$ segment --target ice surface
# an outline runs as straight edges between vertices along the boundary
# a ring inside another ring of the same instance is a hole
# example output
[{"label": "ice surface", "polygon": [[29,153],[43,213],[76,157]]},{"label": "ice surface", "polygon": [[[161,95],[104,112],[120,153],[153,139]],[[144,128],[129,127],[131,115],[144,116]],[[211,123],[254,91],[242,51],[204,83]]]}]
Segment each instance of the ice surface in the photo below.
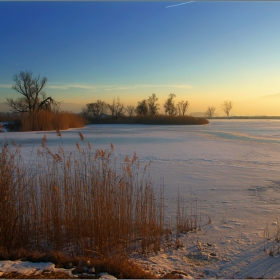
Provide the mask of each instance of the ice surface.
[{"label": "ice surface", "polygon": [[[163,252],[146,260],[147,264],[157,263],[154,269],[159,271],[179,269],[183,271],[187,271],[189,276],[196,277],[201,274],[206,277],[231,278],[244,278],[248,276],[259,277],[264,276],[269,278],[280,276],[279,257],[277,251],[279,246],[270,239],[266,249],[274,247],[275,252],[274,257],[270,257],[264,249],[263,231],[267,223],[272,237],[276,232],[277,224],[273,224],[279,216],[280,190],[280,120],[212,120],[209,125],[197,126],[117,125],[89,125],[84,128],[62,131],[62,138],[58,137],[55,131],[47,132],[1,133],[0,139],[14,140],[22,143],[22,151],[26,159],[30,158],[41,144],[42,137],[46,134],[47,138],[47,146],[52,149],[56,149],[60,145],[67,151],[76,150],[75,143],[79,141],[78,131],[82,132],[86,142],[90,142],[93,148],[103,148],[110,149],[110,143],[115,144],[115,152],[121,161],[127,155],[133,156],[135,150],[141,163],[147,164],[151,161],[150,172],[154,181],[155,189],[159,188],[163,177],[166,202],[166,214],[174,221],[178,189],[188,202],[191,193],[197,197],[202,220],[202,231],[181,236],[186,247],[168,252]],[[216,254],[217,258],[210,257],[206,260],[197,260],[195,248],[198,240],[203,244],[213,244],[212,248],[207,248],[205,258],[211,253]],[[211,217],[211,224],[206,223]],[[189,256],[190,251],[195,254]]]}]

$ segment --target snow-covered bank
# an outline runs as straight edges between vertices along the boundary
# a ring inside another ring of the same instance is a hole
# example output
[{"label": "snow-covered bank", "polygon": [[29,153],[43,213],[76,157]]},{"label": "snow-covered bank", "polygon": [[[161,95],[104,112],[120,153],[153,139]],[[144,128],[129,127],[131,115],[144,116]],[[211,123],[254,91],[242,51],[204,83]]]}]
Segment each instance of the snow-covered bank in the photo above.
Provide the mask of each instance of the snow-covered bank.
[{"label": "snow-covered bank", "polygon": [[280,121],[254,120],[214,120],[207,126],[163,126],[129,125],[93,125],[77,130],[62,131],[61,139],[53,132],[13,133],[0,133],[1,139],[12,139],[22,143],[22,152],[28,160],[40,145],[42,137],[46,134],[48,147],[55,150],[61,144],[66,152],[75,149],[75,144],[79,137],[77,131],[81,131],[85,137],[85,141],[89,141],[94,148],[109,148],[111,141],[115,146],[115,152],[121,159],[136,152],[140,160],[145,164],[152,160],[150,172],[155,182],[155,188],[159,186],[162,178],[164,178],[166,206],[166,214],[172,222],[175,218],[178,187],[187,200],[191,193],[196,196],[199,202],[199,211],[201,215],[201,231],[182,235],[181,239],[183,247],[176,249],[167,248],[159,254],[136,260],[157,272],[166,271],[181,271],[185,273],[184,277],[227,278],[246,278],[247,276],[273,278],[280,276],[278,247],[279,243],[274,239],[279,229],[278,224],[280,196],[280,152]]},{"label": "snow-covered bank", "polygon": [[42,273],[44,272],[42,271],[57,272],[62,272],[68,274],[71,278],[72,274],[70,270],[62,269],[57,269],[53,263],[47,262],[34,263],[30,262],[16,261],[0,261],[0,277],[5,273],[17,272],[19,274],[28,276],[29,275],[38,275]]},{"label": "snow-covered bank", "polygon": [[56,273],[57,276],[59,273],[64,274],[72,278],[77,278],[82,276],[83,279],[90,278],[90,279],[94,278],[103,279],[116,279],[115,277],[109,274],[104,272],[97,275],[94,274],[94,269],[88,273],[78,274],[74,274],[72,273],[75,268],[71,269],[55,268],[54,264],[50,262],[42,262],[36,263],[25,261],[0,261],[0,278],[6,274],[15,273],[20,274],[23,278],[27,278],[32,275],[34,277],[38,276],[42,274],[46,276],[51,274],[49,273]]}]

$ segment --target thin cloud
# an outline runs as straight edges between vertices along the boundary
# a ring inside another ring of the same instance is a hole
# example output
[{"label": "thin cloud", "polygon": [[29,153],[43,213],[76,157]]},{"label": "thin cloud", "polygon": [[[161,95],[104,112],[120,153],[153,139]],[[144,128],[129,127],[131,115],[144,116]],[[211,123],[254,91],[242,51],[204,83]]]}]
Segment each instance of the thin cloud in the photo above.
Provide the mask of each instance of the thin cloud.
[{"label": "thin cloud", "polygon": [[48,85],[47,88],[54,89],[67,90],[72,88],[83,89],[87,89],[91,90],[97,88],[94,86],[79,84],[65,84],[63,85]]},{"label": "thin cloud", "polygon": [[187,84],[178,84],[180,85],[174,84],[176,85],[171,84],[167,85],[169,84],[165,84],[161,85],[163,84],[157,85],[149,84],[146,84],[142,85],[137,85],[137,87],[156,87],[161,88],[163,87],[167,88],[165,87],[172,88],[183,88],[187,89],[192,88],[192,86]]},{"label": "thin cloud", "polygon": [[129,86],[130,87],[122,86],[115,86],[117,87],[105,88],[106,91],[117,90],[124,90],[136,88],[132,86],[133,87]]},{"label": "thin cloud", "polygon": [[71,86],[74,88],[87,89],[95,89],[96,87],[95,86],[91,86],[87,85],[78,84],[76,85]]},{"label": "thin cloud", "polygon": [[47,85],[47,88],[52,89],[63,90],[76,89],[93,90],[97,90],[99,89],[107,91],[129,90],[135,89],[148,88],[173,88],[188,89],[192,88],[192,86],[187,84],[146,84],[126,85],[114,85],[110,86],[106,85],[100,85],[92,86],[94,85],[74,84],[62,84],[60,85]]},{"label": "thin cloud", "polygon": [[142,88],[175,88],[188,89],[192,88],[192,86],[187,84],[177,84],[173,85],[163,84],[136,84],[138,85],[128,86],[114,86],[105,88],[106,91],[119,90],[137,89]]},{"label": "thin cloud", "polygon": [[47,86],[47,88],[54,89],[66,90],[70,88],[71,87],[64,85],[65,86],[60,85],[62,86],[56,85],[58,86]]},{"label": "thin cloud", "polygon": [[257,98],[260,98],[272,99],[275,98],[280,98],[280,93],[274,93],[276,94],[272,94],[264,95]]},{"label": "thin cloud", "polygon": [[[73,88],[81,89],[90,90],[96,89],[96,86],[80,84],[61,84],[59,85],[46,85],[46,88],[52,89],[67,90]],[[0,84],[0,88],[12,88],[13,85],[11,84]]]},{"label": "thin cloud", "polygon": [[12,88],[12,85],[10,84],[0,84],[0,88]]},{"label": "thin cloud", "polygon": [[189,89],[193,87],[190,85],[173,85],[173,87],[178,88]]},{"label": "thin cloud", "polygon": [[182,5],[192,3],[196,1],[189,1],[187,2],[182,3],[169,6],[165,7],[167,8],[170,8]]}]

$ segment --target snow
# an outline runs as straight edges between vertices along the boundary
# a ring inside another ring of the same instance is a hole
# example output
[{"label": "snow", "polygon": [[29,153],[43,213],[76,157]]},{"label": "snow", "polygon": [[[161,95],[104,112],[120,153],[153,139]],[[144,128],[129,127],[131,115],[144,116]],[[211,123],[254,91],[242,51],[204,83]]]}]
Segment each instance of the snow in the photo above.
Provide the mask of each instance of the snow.
[{"label": "snow", "polygon": [[42,262],[37,263],[18,261],[0,261],[0,277],[5,273],[16,272],[23,275],[29,275],[33,274],[35,275],[40,274],[45,270],[56,272],[63,272],[67,273],[71,278],[72,274],[71,271],[66,269],[57,269],[53,263],[49,262],[46,263]]},{"label": "snow", "polygon": [[105,272],[99,274],[99,279],[118,279],[113,276]]},{"label": "snow", "polygon": [[[69,275],[69,277],[73,278],[77,278],[78,276],[79,275],[72,274],[72,269],[55,268],[55,266],[53,263],[49,262],[43,263],[45,262],[34,263],[27,261],[11,261],[7,260],[9,261],[0,261],[0,278],[4,273],[8,273],[15,272],[19,274],[28,276],[31,275],[38,275],[45,271],[46,272],[65,273]],[[115,277],[105,272],[101,272],[103,273],[98,274],[99,279],[116,279]],[[89,276],[88,274],[84,273],[83,274],[84,277]],[[91,272],[90,276],[92,277],[93,275]]]},{"label": "snow", "polygon": [[[42,137],[46,134],[48,148],[55,149],[61,144],[66,152],[75,149],[75,143],[79,140],[78,131],[82,132],[86,141],[90,142],[93,148],[110,148],[110,143],[114,144],[116,153],[121,161],[127,154],[132,156],[135,150],[142,164],[148,164],[151,160],[150,172],[157,190],[164,177],[164,190],[166,202],[166,214],[171,221],[175,220],[178,189],[188,202],[190,195],[197,198],[202,220],[201,230],[181,235],[180,240],[184,246],[177,249],[166,248],[157,254],[146,256],[132,256],[133,259],[159,274],[174,271],[181,272],[183,278],[235,278],[258,277],[273,278],[280,277],[280,245],[274,238],[278,230],[280,195],[280,120],[211,120],[210,124],[201,126],[108,125],[89,125],[84,128],[62,131],[62,138],[58,137],[55,132],[0,133],[0,140],[11,139],[22,144],[22,152],[27,161],[40,146]],[[264,238],[265,228],[269,231],[270,240]]]}]

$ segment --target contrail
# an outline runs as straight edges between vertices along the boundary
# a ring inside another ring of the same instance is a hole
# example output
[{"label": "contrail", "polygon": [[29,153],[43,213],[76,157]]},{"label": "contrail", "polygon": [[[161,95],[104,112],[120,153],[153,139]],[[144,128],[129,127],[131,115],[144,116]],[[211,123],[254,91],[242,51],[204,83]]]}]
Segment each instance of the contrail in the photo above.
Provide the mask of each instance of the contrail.
[{"label": "contrail", "polygon": [[194,1],[190,1],[182,3],[169,6],[165,7],[168,8],[174,7],[178,6],[191,3],[196,2]]}]

